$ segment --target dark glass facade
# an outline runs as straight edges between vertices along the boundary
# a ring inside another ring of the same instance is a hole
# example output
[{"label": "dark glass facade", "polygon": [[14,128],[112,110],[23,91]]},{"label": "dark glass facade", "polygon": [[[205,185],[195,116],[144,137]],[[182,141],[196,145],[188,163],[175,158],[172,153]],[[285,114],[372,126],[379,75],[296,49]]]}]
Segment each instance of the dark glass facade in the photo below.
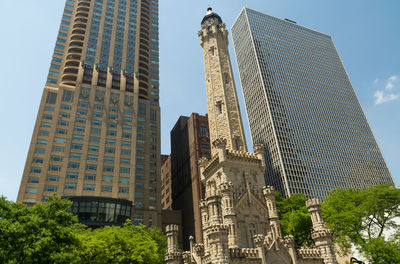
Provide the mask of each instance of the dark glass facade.
[{"label": "dark glass facade", "polygon": [[80,223],[84,224],[91,227],[97,227],[111,225],[117,225],[122,226],[126,220],[131,218],[132,202],[128,200],[122,199],[116,199],[103,197],[79,196],[74,196],[72,197],[65,197],[73,202],[72,206],[70,211],[78,217]]},{"label": "dark glass facade", "polygon": [[392,179],[354,90],[331,37],[327,35],[298,25],[292,21],[279,19],[250,9],[244,8],[232,28],[232,34],[246,106],[253,144],[265,144],[267,168],[265,179],[267,184],[275,186],[283,195],[288,196],[294,193],[303,193],[310,197],[324,199],[331,189],[352,187],[357,188],[365,188],[376,184],[393,183]]}]

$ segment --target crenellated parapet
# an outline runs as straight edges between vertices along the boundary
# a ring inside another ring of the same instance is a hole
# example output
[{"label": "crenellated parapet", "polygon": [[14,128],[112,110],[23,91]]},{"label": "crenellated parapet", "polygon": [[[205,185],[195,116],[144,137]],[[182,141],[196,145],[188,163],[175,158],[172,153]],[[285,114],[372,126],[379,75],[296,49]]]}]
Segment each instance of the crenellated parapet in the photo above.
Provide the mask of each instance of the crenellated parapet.
[{"label": "crenellated parapet", "polygon": [[173,253],[167,252],[164,258],[166,263],[169,264],[180,264],[182,260],[182,253],[180,252],[171,252]]},{"label": "crenellated parapet", "polygon": [[207,227],[206,230],[205,229],[207,235],[225,234],[228,234],[229,232],[229,226],[224,224],[212,224]]},{"label": "crenellated parapet", "polygon": [[219,187],[222,194],[229,193],[233,192],[233,183],[231,182],[224,182],[226,183],[222,183]]},{"label": "crenellated parapet", "polygon": [[285,236],[283,240],[282,239],[282,243],[283,243],[285,247],[290,248],[294,248],[295,246],[295,241],[293,236],[289,235],[290,236]]},{"label": "crenellated parapet", "polygon": [[192,255],[190,251],[186,251],[182,253],[182,256],[183,264],[191,264],[193,263],[193,259]]},{"label": "crenellated parapet", "polygon": [[233,248],[231,249],[230,250],[230,255],[232,259],[238,258],[241,259],[245,258],[248,259],[259,259],[259,252],[257,248]]},{"label": "crenellated parapet", "polygon": [[329,229],[325,229],[321,230],[313,231],[311,235],[313,240],[317,240],[321,238],[331,238],[332,236],[332,231]]},{"label": "crenellated parapet", "polygon": [[316,248],[309,248],[305,249],[298,249],[297,253],[299,258],[302,259],[320,259],[321,257],[321,253],[320,249]]},{"label": "crenellated parapet", "polygon": [[256,235],[254,237],[254,243],[256,246],[257,247],[262,247],[264,244],[265,236],[260,234]]},{"label": "crenellated parapet", "polygon": [[204,42],[208,41],[209,38],[213,38],[214,37],[219,33],[223,36],[225,41],[227,46],[228,42],[228,32],[226,29],[226,25],[225,23],[221,23],[220,24],[218,20],[210,20],[211,23],[206,26],[202,26],[202,30],[198,31],[198,34],[200,41],[202,47]]},{"label": "crenellated parapet", "polygon": [[205,253],[204,245],[202,244],[195,244],[193,250],[195,254],[199,257],[203,257]]},{"label": "crenellated parapet", "polygon": [[227,150],[226,151],[226,158],[230,160],[241,161],[245,162],[256,163],[261,165],[261,161],[262,161],[258,156],[257,154],[247,152],[238,150],[233,150],[229,149]]}]

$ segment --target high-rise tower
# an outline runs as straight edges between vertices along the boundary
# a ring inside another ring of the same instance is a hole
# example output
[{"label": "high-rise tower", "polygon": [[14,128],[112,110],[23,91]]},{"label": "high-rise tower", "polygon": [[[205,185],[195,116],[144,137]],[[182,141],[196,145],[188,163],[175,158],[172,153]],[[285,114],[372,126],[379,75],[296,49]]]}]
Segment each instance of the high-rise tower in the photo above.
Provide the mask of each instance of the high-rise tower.
[{"label": "high-rise tower", "polygon": [[[199,33],[200,40],[203,51],[207,96],[207,102],[210,136],[210,143],[219,138],[227,139],[227,148],[246,151],[247,149],[237,96],[228,49],[228,33],[220,17],[209,8],[205,16],[202,21],[202,29]],[[216,154],[215,149],[211,146],[211,155]]]},{"label": "high-rise tower", "polygon": [[279,19],[244,7],[232,28],[233,39],[252,137],[253,143],[265,145],[267,166],[266,179],[267,184],[275,186],[282,194],[288,196],[294,193],[303,193],[310,197],[324,199],[332,188],[365,188],[373,185],[394,182],[390,174],[331,37],[327,35],[301,26],[292,21]]},{"label": "high-rise tower", "polygon": [[67,0],[60,27],[47,81],[44,89],[18,196],[17,202],[32,203],[46,201],[48,197],[56,193],[60,196],[76,196],[107,197],[127,199],[135,203],[134,219],[136,223],[158,224],[159,202],[160,141],[158,56],[158,0]]}]

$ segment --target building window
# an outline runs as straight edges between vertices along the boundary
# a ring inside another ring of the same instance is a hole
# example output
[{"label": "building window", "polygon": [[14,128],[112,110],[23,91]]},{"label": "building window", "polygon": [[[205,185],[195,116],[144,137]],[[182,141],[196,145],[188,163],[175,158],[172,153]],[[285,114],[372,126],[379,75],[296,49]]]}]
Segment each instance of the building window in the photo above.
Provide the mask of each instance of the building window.
[{"label": "building window", "polygon": [[146,105],[144,104],[139,104],[139,109],[138,110],[139,114],[144,115],[146,114]]},{"label": "building window", "polygon": [[93,171],[97,170],[97,165],[95,164],[87,164],[86,166],[86,170],[92,170]]},{"label": "building window", "polygon": [[150,112],[150,120],[152,121],[156,121],[157,117],[157,113],[156,110],[151,109]]},{"label": "building window", "polygon": [[64,90],[62,100],[64,102],[72,102],[74,93],[73,92],[73,91]]},{"label": "building window", "polygon": [[72,144],[71,145],[71,149],[80,150],[82,150],[82,144],[78,144],[74,143]]},{"label": "building window", "polygon": [[46,187],[45,185],[44,191],[49,192],[56,192],[58,188],[56,187],[58,186],[51,185],[47,185]]},{"label": "building window", "polygon": [[57,93],[49,92],[47,96],[46,103],[51,104],[55,104],[56,102],[57,97]]},{"label": "building window", "polygon": [[48,181],[57,182],[58,180],[58,176],[52,175],[48,175],[46,179]]},{"label": "building window", "polygon": [[28,182],[31,183],[39,183],[39,177],[29,177]]},{"label": "building window", "polygon": [[41,158],[33,158],[32,163],[36,163],[43,164],[43,159]]},{"label": "building window", "polygon": [[34,154],[45,154],[45,149],[40,148],[36,148],[34,152],[36,153]]},{"label": "building window", "polygon": [[254,248],[254,237],[256,234],[256,228],[255,224],[249,224],[248,226],[249,242],[249,246],[252,248]]},{"label": "building window", "polygon": [[41,173],[41,168],[33,167],[32,166],[30,172],[33,173]]},{"label": "building window", "polygon": [[103,169],[104,172],[114,172],[114,167],[112,166],[104,166]]},{"label": "building window", "polygon": [[88,146],[88,151],[97,152],[99,151],[99,147],[97,146]]},{"label": "building window", "polygon": [[77,188],[77,184],[75,183],[66,183],[64,188],[67,189],[72,190],[70,189],[75,190]]},{"label": "building window", "polygon": [[25,193],[32,194],[36,194],[37,192],[37,188],[28,187],[27,189],[26,187]]},{"label": "building window", "polygon": [[61,166],[55,165],[49,165],[49,169],[47,170],[52,171],[60,171],[61,170]]},{"label": "building window", "polygon": [[120,177],[119,180],[120,183],[129,183],[130,182],[130,178],[128,177]]},{"label": "building window", "polygon": [[52,155],[50,158],[51,161],[57,162],[61,162],[62,161],[62,157],[60,156]]},{"label": "building window", "polygon": [[78,177],[78,173],[71,172],[67,172],[66,178],[69,179],[77,179]]},{"label": "building window", "polygon": [[38,141],[37,139],[37,144],[40,145],[47,145],[47,140],[45,140],[39,139]]},{"label": "building window", "polygon": [[79,169],[80,165],[79,163],[69,162],[68,164],[68,168],[77,169]]},{"label": "building window", "polygon": [[113,182],[113,176],[103,176],[102,179],[102,181],[107,182]]},{"label": "building window", "polygon": [[70,158],[73,159],[80,159],[81,158],[81,154],[79,153],[70,153]]},{"label": "building window", "polygon": [[222,114],[222,102],[220,101],[219,100],[216,104],[217,112],[220,114]]},{"label": "building window", "polygon": [[130,173],[130,168],[121,167],[120,169],[120,173]]},{"label": "building window", "polygon": [[129,193],[129,188],[127,187],[119,187],[119,193]]},{"label": "building window", "polygon": [[95,191],[95,185],[91,184],[84,184],[83,189],[84,190],[91,191]]},{"label": "building window", "polygon": [[86,180],[96,180],[96,175],[94,174],[86,174],[85,177]]},{"label": "building window", "polygon": [[102,192],[112,192],[112,186],[102,186],[101,189]]}]

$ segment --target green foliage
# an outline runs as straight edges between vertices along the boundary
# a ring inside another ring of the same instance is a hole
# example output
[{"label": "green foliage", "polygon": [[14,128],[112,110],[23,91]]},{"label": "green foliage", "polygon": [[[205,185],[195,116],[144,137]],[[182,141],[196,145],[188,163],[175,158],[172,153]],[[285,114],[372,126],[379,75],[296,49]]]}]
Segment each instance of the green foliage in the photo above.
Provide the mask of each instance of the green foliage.
[{"label": "green foliage", "polygon": [[21,263],[27,264],[34,263],[87,263],[100,264],[105,263],[160,264],[164,262],[164,257],[167,247],[166,239],[162,232],[155,228],[147,229],[143,226],[135,226],[128,220],[123,227],[106,227],[93,230],[77,223],[77,218],[68,211],[71,201],[53,197],[45,204],[36,204],[32,209],[24,205],[11,202],[1,196],[0,201],[0,263],[14,264]]},{"label": "green foliage", "polygon": [[[391,261],[385,262],[380,262],[376,259],[381,255],[391,255],[396,258],[395,254],[389,252],[396,252],[396,246],[398,249],[398,239],[393,239],[385,240],[383,231],[392,230],[396,233],[400,233],[400,226],[393,220],[397,217],[400,217],[400,190],[390,185],[379,185],[366,189],[357,190],[355,189],[342,190],[342,189],[333,190],[330,195],[322,206],[322,211],[324,219],[328,226],[333,232],[334,239],[340,246],[344,252],[348,252],[352,244],[356,246],[364,255],[374,263],[400,263]],[[398,258],[400,253],[396,253]]]},{"label": "green foliage", "polygon": [[73,253],[73,249],[79,246],[80,242],[76,234],[82,227],[77,222],[77,218],[67,211],[72,202],[52,197],[48,203],[41,204],[37,204],[31,208],[8,201],[4,197],[0,197],[0,263],[7,263],[79,263],[79,259]]},{"label": "green foliage", "polygon": [[294,236],[296,245],[298,247],[302,246],[306,246],[310,247],[313,246],[313,241],[311,237],[312,227],[312,223],[309,212],[306,207],[305,203],[307,199],[305,195],[301,194],[294,194],[288,198],[282,198],[277,192],[276,199],[276,204],[280,221],[283,236],[290,235]]},{"label": "green foliage", "polygon": [[151,228],[146,230],[144,226],[135,226],[128,220],[123,227],[118,227],[114,226],[101,228],[93,230],[88,229],[81,233],[80,236],[81,241],[85,241],[77,253],[81,258],[84,263],[102,264],[109,263],[130,263],[134,264],[147,263],[155,263],[153,264],[163,263],[164,255],[166,251],[166,240],[162,233],[155,228]]},{"label": "green foliage", "polygon": [[396,263],[400,263],[400,239],[393,239],[386,241],[382,236],[377,238],[371,238],[367,240],[367,242],[361,245],[361,250],[367,258],[370,263],[379,264]]}]

